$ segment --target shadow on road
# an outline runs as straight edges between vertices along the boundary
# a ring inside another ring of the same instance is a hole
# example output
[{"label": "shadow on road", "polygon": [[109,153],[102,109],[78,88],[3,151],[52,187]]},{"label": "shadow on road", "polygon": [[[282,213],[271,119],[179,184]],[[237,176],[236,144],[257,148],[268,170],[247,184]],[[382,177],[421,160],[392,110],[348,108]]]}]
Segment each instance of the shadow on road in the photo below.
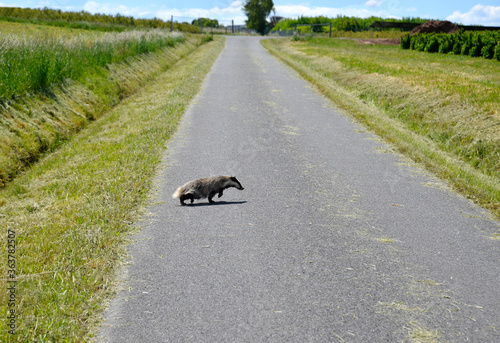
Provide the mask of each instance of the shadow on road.
[{"label": "shadow on road", "polygon": [[200,203],[186,204],[185,206],[179,205],[181,207],[192,207],[207,206],[226,205],[233,205],[244,204],[248,202],[246,201],[232,201],[228,202],[224,201],[219,201],[211,203],[205,202]]}]

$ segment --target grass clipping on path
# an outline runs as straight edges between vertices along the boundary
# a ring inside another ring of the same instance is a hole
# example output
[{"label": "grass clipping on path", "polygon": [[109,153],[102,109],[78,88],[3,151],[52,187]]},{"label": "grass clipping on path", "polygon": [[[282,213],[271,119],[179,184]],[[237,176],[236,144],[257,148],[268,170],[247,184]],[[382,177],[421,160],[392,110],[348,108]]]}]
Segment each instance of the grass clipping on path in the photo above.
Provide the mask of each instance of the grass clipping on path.
[{"label": "grass clipping on path", "polygon": [[[214,42],[203,45],[134,95],[124,101],[104,117],[91,124],[57,151],[42,160],[0,192],[0,222],[7,242],[7,229],[15,232],[15,288],[16,333],[12,335],[7,332],[7,285],[7,263],[1,263],[2,313],[0,342],[80,342],[90,335],[103,309],[103,302],[112,292],[113,273],[124,253],[123,245],[134,221],[146,199],[154,174],[164,152],[166,142],[175,130],[179,120],[191,100],[199,90],[203,80],[224,46],[224,38],[216,38]],[[2,255],[6,262],[7,244],[2,244]]]},{"label": "grass clipping on path", "polygon": [[313,39],[307,42],[293,42],[273,39],[262,43],[268,50],[300,73],[303,77],[317,86],[324,94],[357,119],[416,161],[424,164],[427,168],[441,177],[450,181],[454,187],[482,205],[500,215],[500,115],[498,99],[500,95],[500,65],[495,61],[480,61],[454,56],[402,51],[397,47],[360,45],[350,41]]}]

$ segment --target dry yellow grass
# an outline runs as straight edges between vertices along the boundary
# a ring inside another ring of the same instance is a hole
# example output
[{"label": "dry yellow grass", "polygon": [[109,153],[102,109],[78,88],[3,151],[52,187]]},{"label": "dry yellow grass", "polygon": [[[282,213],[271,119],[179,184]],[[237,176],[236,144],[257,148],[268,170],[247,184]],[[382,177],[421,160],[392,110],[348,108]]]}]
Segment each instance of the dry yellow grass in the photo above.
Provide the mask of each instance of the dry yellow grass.
[{"label": "dry yellow grass", "polygon": [[77,35],[100,35],[103,33],[97,32],[93,32],[86,30],[61,28],[53,26],[42,25],[21,23],[4,21],[0,20],[0,34],[11,34],[31,36],[36,36],[43,37],[45,36],[58,37],[62,36],[69,37]]}]

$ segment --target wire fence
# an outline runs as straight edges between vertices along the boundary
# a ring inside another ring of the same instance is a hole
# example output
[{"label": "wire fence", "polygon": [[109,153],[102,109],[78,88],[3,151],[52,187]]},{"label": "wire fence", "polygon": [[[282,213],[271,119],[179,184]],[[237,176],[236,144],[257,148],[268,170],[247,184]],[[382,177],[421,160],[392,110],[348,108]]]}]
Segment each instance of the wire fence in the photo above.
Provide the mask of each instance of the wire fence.
[{"label": "wire fence", "polygon": [[331,39],[332,35],[332,23],[325,23],[323,24],[296,24],[293,29],[275,31],[270,33],[271,35],[284,36],[291,36],[310,35],[319,34],[323,35],[327,34]]},{"label": "wire fence", "polygon": [[248,29],[245,25],[239,24],[235,24],[233,20],[220,20],[204,18],[200,17],[196,18],[192,17],[187,17],[173,16],[172,14],[170,21],[170,28],[172,32],[174,29],[174,23],[184,23],[197,26],[199,27],[199,34],[256,34],[256,31],[252,29]]}]

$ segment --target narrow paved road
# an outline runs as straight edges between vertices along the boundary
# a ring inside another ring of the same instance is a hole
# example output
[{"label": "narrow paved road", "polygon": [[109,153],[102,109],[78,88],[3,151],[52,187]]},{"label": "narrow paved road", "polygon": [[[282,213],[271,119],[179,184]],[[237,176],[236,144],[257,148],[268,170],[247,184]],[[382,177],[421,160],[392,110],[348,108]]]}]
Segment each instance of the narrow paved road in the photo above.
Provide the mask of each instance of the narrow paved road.
[{"label": "narrow paved road", "polygon": [[[104,342],[393,342],[430,340],[457,342],[500,342],[500,241],[491,239],[498,226],[484,211],[448,189],[445,184],[394,153],[385,144],[343,115],[290,70],[268,54],[261,46],[258,38],[230,37],[223,52],[208,77],[202,92],[185,115],[179,131],[168,147],[164,169],[159,177],[159,202],[151,207],[130,250],[132,260],[124,275],[123,288],[112,303],[99,337]],[[217,174],[233,174],[240,180],[245,190],[228,189],[218,204],[210,205],[204,200],[182,207],[170,197],[177,187],[190,180]]]}]

